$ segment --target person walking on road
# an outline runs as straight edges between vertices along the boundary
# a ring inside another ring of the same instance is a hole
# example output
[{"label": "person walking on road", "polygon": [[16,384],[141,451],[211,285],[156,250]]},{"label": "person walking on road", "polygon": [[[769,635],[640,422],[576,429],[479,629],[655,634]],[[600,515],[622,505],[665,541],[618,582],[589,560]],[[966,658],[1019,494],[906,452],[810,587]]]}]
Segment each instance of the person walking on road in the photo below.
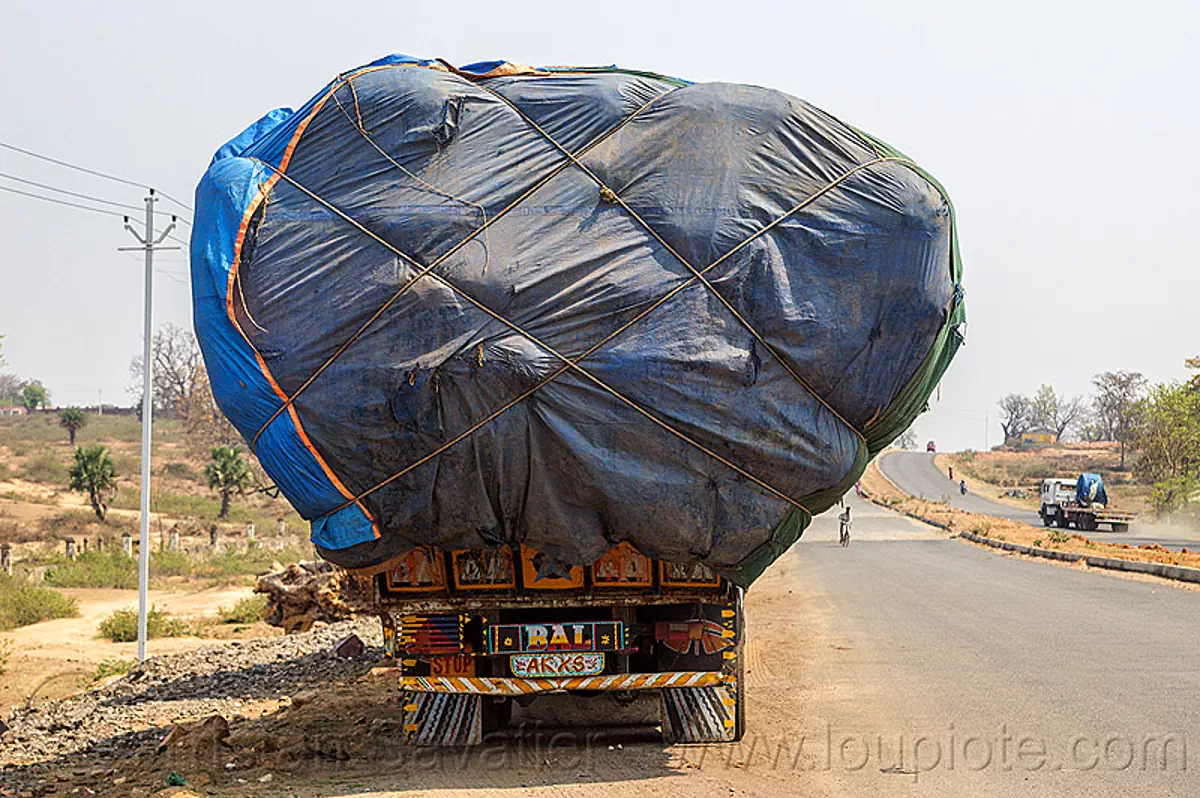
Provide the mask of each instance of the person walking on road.
[{"label": "person walking on road", "polygon": [[851,511],[850,507],[846,507],[843,513],[839,515],[839,542],[842,547],[848,547],[850,540],[851,516]]},{"label": "person walking on road", "polygon": [[967,487],[964,479],[959,484],[961,494],[964,496],[967,494]]},{"label": "person walking on road", "polygon": [[948,468],[948,476],[950,481],[954,481],[954,477],[953,468],[954,467],[950,466]]}]

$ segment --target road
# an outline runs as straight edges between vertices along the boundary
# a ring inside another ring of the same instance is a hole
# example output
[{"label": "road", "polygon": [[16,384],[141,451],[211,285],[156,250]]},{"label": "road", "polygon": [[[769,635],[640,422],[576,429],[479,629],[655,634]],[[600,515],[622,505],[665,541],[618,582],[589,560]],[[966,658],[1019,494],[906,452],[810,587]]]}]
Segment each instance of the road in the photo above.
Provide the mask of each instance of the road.
[{"label": "road", "polygon": [[[944,500],[952,506],[971,512],[1009,519],[1037,526],[1043,525],[1036,511],[1022,509],[984,498],[973,493],[962,496],[957,487],[936,466],[933,454],[918,452],[889,452],[878,460],[880,469],[898,488],[911,495],[935,501]],[[1200,533],[1190,529],[1162,524],[1151,525],[1135,522],[1127,533],[1114,533],[1104,528],[1087,533],[1099,541],[1143,545],[1155,544],[1176,550],[1185,546],[1193,550],[1200,546]]]},{"label": "road", "polygon": [[[850,795],[1127,796],[1195,795],[1197,782],[1180,759],[1165,769],[1141,756],[1147,739],[1176,733],[1178,742],[1194,745],[1200,740],[1200,703],[1188,697],[1200,692],[1200,638],[1196,623],[1200,594],[1173,586],[1119,578],[1022,560],[948,539],[877,508],[856,505],[852,545],[846,550],[835,545],[836,520],[824,515],[769,576],[805,588],[807,600],[797,604],[794,623],[820,630],[802,676],[810,691],[804,728],[815,732],[820,769],[809,775],[816,791]],[[829,771],[823,758],[826,726],[835,745]],[[862,736],[871,740],[872,751],[864,762]],[[902,738],[906,758],[901,762],[894,753]],[[1138,750],[1128,765],[1124,763],[1131,746]]]}]

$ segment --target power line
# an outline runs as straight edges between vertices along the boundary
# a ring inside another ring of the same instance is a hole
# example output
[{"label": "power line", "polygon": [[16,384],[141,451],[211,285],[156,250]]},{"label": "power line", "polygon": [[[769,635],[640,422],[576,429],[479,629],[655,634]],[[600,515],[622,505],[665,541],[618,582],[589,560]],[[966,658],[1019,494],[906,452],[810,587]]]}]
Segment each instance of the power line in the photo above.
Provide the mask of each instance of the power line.
[{"label": "power line", "polygon": [[[84,167],[44,155],[0,141],[0,146],[11,150],[61,166],[127,185],[147,189],[152,188],[149,184],[130,180],[120,177]],[[175,203],[190,212],[194,212],[192,207],[173,197],[160,189],[156,192],[165,199]]]},{"label": "power line", "polygon": [[0,177],[16,181],[25,184],[79,198],[136,211],[141,211],[145,209],[143,208],[72,191],[41,183],[6,173],[0,172]]},{"label": "power line", "polygon": [[[55,198],[40,195],[1,185],[0,190],[6,191],[27,197],[71,207],[126,219],[130,218],[128,214],[92,207]],[[189,247],[188,243],[172,235],[170,238],[185,247]],[[112,203],[120,207],[126,207],[139,212],[144,209]],[[86,197],[100,201],[98,198]],[[155,234],[162,232],[156,229]]]},{"label": "power line", "polygon": [[104,209],[87,206],[80,204],[54,198],[39,195],[6,186],[0,186],[0,190],[6,191],[32,198],[67,206],[112,216],[119,218],[125,218],[128,214],[121,213]]}]

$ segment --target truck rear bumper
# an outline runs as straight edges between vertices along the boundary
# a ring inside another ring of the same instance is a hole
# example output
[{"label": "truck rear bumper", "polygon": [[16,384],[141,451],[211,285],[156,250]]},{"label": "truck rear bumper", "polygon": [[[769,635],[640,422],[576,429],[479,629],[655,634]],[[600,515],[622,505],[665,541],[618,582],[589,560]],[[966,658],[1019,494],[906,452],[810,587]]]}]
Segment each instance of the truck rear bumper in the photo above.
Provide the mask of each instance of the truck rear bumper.
[{"label": "truck rear bumper", "polygon": [[496,696],[518,696],[571,691],[626,691],[659,689],[711,687],[735,681],[734,676],[714,671],[676,671],[669,672],[553,678],[401,676],[400,689],[408,692]]}]

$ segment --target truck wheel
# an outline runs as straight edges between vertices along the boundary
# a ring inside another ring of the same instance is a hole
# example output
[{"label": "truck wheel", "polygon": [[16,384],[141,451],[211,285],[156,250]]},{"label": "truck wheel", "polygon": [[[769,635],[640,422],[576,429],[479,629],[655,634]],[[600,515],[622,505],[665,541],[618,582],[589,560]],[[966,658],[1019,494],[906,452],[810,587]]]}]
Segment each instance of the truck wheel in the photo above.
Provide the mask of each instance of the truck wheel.
[{"label": "truck wheel", "polygon": [[1056,520],[1056,525],[1060,528],[1065,529],[1069,528],[1069,521],[1067,517],[1064,513],[1060,511],[1057,515]]},{"label": "truck wheel", "polygon": [[1039,512],[1042,522],[1045,527],[1050,527],[1053,521],[1053,517],[1046,512],[1046,508],[1043,506]]},{"label": "truck wheel", "polygon": [[1129,528],[1129,523],[1113,523],[1111,526],[1114,533],[1124,533],[1128,532]]}]

